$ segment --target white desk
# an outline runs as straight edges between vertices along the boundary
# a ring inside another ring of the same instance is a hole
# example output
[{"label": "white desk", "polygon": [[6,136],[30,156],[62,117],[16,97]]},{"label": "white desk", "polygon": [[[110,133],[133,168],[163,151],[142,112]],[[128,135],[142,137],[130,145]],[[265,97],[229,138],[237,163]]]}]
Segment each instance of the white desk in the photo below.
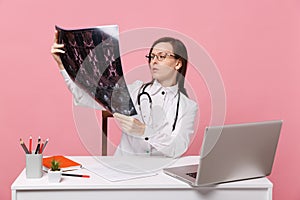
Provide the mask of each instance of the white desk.
[{"label": "white desk", "polygon": [[[106,200],[114,200],[118,199],[127,200],[149,200],[172,199],[199,200],[203,199],[208,200],[251,200],[272,200],[272,183],[266,178],[264,178],[221,184],[211,187],[192,187],[187,184],[165,174],[160,169],[157,175],[149,177],[123,181],[117,182],[110,182],[84,169],[79,173],[89,174],[91,178],[64,177],[60,183],[48,183],[47,174],[44,174],[42,178],[38,179],[25,179],[25,169],[21,173],[11,186],[12,196],[12,200],[65,200],[69,199],[76,200],[97,200],[101,199]],[[185,157],[179,159],[173,166],[185,164],[194,164],[198,162],[199,157]],[[83,164],[90,164],[96,161],[93,157],[74,156],[69,157]],[[144,165],[149,166],[150,161],[143,161]],[[103,159],[113,159],[113,157],[103,157]]]}]

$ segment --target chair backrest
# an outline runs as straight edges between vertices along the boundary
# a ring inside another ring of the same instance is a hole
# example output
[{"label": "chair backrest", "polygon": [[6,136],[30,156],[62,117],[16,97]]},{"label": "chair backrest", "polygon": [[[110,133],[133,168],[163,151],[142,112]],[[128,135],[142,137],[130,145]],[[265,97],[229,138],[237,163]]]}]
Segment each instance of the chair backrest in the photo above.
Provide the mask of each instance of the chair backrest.
[{"label": "chair backrest", "polygon": [[102,113],[102,156],[107,156],[107,135],[108,119],[109,117],[113,117],[113,115],[109,112],[105,110],[103,110]]}]

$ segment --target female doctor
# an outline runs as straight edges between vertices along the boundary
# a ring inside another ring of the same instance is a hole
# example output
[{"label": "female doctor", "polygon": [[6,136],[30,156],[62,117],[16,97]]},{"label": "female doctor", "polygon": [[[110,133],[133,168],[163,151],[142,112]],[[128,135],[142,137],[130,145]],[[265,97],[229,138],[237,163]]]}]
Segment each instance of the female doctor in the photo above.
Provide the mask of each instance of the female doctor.
[{"label": "female doctor", "polygon": [[[172,157],[179,157],[188,149],[191,138],[194,132],[194,125],[198,108],[197,103],[188,98],[184,86],[185,76],[187,68],[187,51],[185,45],[179,40],[169,37],[163,37],[154,42],[147,57],[147,59],[152,77],[152,81],[148,83],[144,83],[141,81],[136,81],[127,87],[138,114],[135,116],[127,116],[117,113],[113,115],[122,130],[121,141],[114,155],[152,155]],[[65,81],[67,86],[74,96],[74,104],[88,106],[98,109],[103,109],[98,103],[72,81],[65,70],[59,55],[61,53],[65,53],[63,44],[57,44],[58,32],[55,33],[54,43],[51,48],[51,53],[56,62]]]}]

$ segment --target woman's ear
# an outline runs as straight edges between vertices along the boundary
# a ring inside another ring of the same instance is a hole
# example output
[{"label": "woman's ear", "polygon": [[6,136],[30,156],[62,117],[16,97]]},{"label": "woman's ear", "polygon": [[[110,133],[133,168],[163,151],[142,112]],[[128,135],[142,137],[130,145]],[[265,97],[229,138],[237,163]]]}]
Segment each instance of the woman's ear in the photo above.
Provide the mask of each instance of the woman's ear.
[{"label": "woman's ear", "polygon": [[182,63],[181,59],[178,59],[176,62],[175,69],[178,70],[182,67]]}]

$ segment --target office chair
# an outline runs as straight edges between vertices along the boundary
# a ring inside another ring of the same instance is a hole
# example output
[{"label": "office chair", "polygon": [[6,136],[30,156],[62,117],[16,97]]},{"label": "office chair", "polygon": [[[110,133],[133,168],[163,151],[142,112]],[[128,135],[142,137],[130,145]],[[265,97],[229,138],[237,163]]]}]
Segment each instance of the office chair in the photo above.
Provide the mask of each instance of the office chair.
[{"label": "office chair", "polygon": [[102,113],[102,156],[107,156],[107,135],[108,119],[109,117],[113,117],[113,115],[107,111],[105,110],[103,110]]}]

